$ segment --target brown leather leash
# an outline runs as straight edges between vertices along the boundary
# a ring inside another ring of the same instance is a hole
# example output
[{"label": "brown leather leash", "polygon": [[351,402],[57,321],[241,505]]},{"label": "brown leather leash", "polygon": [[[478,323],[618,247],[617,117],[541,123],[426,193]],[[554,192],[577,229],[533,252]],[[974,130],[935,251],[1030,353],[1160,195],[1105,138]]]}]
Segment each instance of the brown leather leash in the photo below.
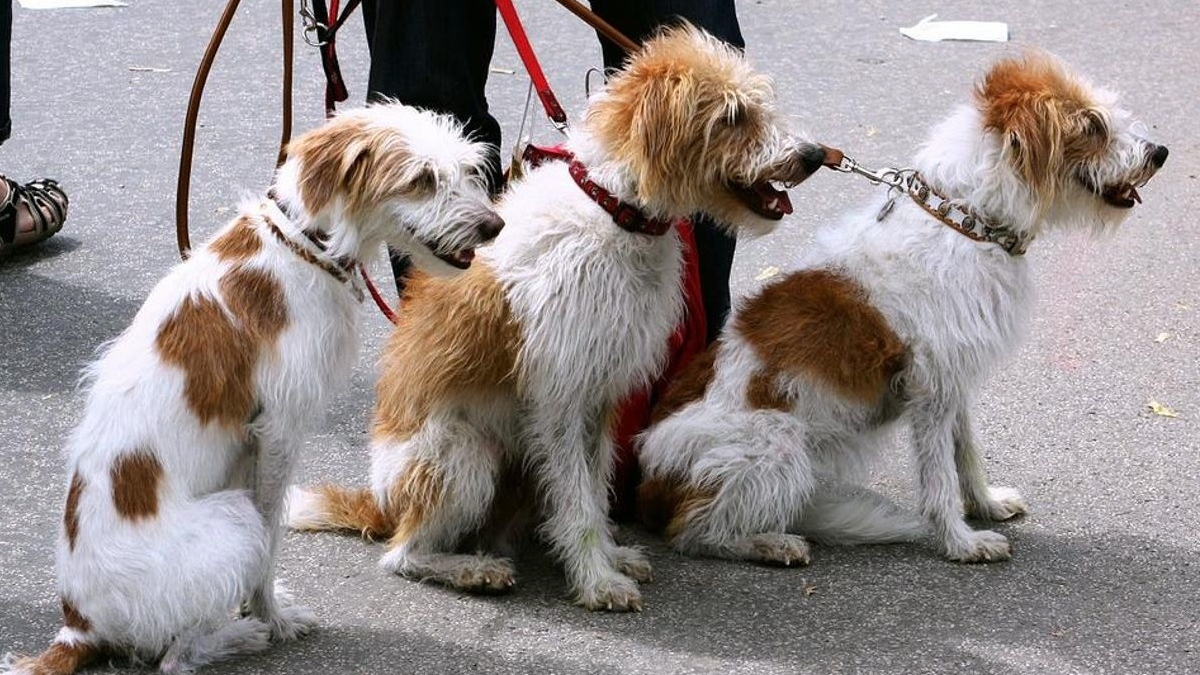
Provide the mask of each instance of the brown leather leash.
[{"label": "brown leather leash", "polygon": [[[195,76],[189,96],[185,117],[176,196],[176,229],[177,245],[182,259],[188,259],[191,247],[188,228],[190,181],[199,109],[206,82],[217,53],[239,5],[241,0],[228,0],[205,50]],[[292,83],[294,10],[293,0],[281,0],[283,48],[282,116],[281,135],[276,167],[282,165],[286,158],[286,145],[290,141],[292,126]]]}]

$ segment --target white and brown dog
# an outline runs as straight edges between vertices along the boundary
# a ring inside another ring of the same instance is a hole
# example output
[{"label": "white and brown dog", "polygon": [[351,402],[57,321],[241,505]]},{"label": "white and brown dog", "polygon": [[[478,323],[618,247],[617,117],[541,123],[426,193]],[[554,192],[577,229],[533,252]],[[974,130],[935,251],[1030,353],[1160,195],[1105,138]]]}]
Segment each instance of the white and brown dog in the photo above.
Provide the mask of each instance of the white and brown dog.
[{"label": "white and brown dog", "polygon": [[509,559],[456,553],[476,534],[502,538],[515,511],[541,497],[544,536],[564,564],[575,601],[588,608],[627,611],[642,606],[637,581],[649,578],[650,566],[640,551],[615,545],[608,516],[608,496],[613,457],[611,430],[615,406],[663,368],[669,337],[682,316],[681,239],[670,221],[703,210],[736,231],[768,232],[791,207],[786,194],[770,182],[799,183],[823,163],[823,149],[791,138],[774,109],[770,81],[752,70],[740,53],[694,28],[670,29],[651,39],[589,104],[582,124],[569,137],[573,162],[546,162],[513,187],[498,207],[508,226],[469,272],[453,279],[416,278],[402,303],[399,324],[384,355],[372,441],[371,488],[358,491],[335,487],[296,492],[289,502],[289,524],[298,529],[351,529],[389,540],[381,566],[398,574],[480,592],[507,590],[515,575]]},{"label": "white and brown dog", "polygon": [[839,543],[887,542],[915,538],[926,524],[861,486],[864,465],[900,422],[911,427],[921,508],[948,559],[964,562],[1008,560],[1011,546],[1002,534],[969,528],[963,514],[998,522],[1027,511],[1017,491],[987,485],[971,418],[971,405],[988,371],[1016,348],[1028,321],[1033,291],[1024,248],[1038,234],[1057,229],[1109,230],[1121,222],[1140,198],[1137,189],[1166,161],[1167,149],[1149,141],[1110,93],[1094,88],[1049,56],[1035,54],[998,62],[976,88],[974,104],[962,106],[937,127],[915,159],[916,172],[900,172],[900,185],[864,210],[822,231],[794,269],[740,304],[720,341],[676,382],[654,416],[657,421],[641,438],[640,460],[646,477],[638,495],[644,518],[682,552],[787,565],[809,561],[808,537]]},{"label": "white and brown dog", "polygon": [[[387,242],[412,254],[418,262],[448,270],[469,266],[474,247],[494,237],[503,223],[492,209],[480,174],[486,146],[468,142],[450,118],[390,103],[345,113],[294,141],[269,198],[243,204],[237,217],[156,286],[130,325],[89,369],[90,386],[84,417],[68,443],[68,489],[56,561],[65,624],[49,649],[38,657],[8,660],[7,671],[31,675],[63,674],[107,651],[161,659],[163,672],[181,672],[233,654],[266,648],[270,639],[293,639],[314,627],[314,615],[276,592],[272,574],[285,491],[312,416],[349,375],[356,360],[361,293],[355,282],[357,261]],[[234,611],[244,604],[247,616],[235,619]]]}]

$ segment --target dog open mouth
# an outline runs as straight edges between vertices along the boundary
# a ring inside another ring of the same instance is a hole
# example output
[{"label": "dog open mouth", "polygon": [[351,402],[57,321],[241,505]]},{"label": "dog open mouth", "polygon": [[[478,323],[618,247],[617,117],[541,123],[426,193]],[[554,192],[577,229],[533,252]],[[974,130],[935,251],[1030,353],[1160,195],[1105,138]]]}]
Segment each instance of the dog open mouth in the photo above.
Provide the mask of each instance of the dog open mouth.
[{"label": "dog open mouth", "polygon": [[785,191],[778,189],[768,180],[761,180],[749,186],[741,185],[730,185],[731,190],[751,211],[764,218],[771,220],[779,220],[794,211],[788,195]]},{"label": "dog open mouth", "polygon": [[1127,209],[1132,207],[1142,201],[1139,193],[1134,185],[1130,183],[1109,184],[1100,191],[1100,195],[1105,202],[1114,207]]},{"label": "dog open mouth", "polygon": [[466,270],[470,267],[475,257],[475,249],[471,248],[466,248],[450,253],[439,253],[433,247],[429,247],[440,260],[458,269]]}]

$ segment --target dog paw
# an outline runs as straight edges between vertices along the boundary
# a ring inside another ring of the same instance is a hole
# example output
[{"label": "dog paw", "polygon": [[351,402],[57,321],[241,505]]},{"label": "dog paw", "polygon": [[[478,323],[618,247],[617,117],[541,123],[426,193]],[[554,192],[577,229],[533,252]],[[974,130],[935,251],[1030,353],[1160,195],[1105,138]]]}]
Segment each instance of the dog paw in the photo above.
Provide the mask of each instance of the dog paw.
[{"label": "dog paw", "polygon": [[968,563],[986,563],[1002,561],[1011,559],[1011,549],[1008,540],[1002,535],[996,532],[987,530],[972,531],[970,537],[961,543],[947,544],[947,558],[955,562]]},{"label": "dog paw", "polygon": [[810,547],[808,543],[802,536],[783,533],[762,533],[746,538],[747,546],[750,559],[762,563],[787,567],[806,565],[810,563]]},{"label": "dog paw", "polygon": [[269,627],[271,639],[275,641],[289,641],[298,639],[312,633],[318,625],[318,620],[315,614],[307,607],[289,603],[285,604],[280,603],[273,615],[266,619],[266,623]]},{"label": "dog paw", "polygon": [[969,512],[971,516],[992,521],[1003,521],[1028,513],[1028,506],[1017,490],[1006,487],[991,487],[988,491],[988,499],[984,504],[969,504]]},{"label": "dog paw", "polygon": [[577,596],[576,603],[590,610],[597,611],[626,612],[642,610],[642,601],[637,582],[626,576],[619,574],[614,574],[603,578],[588,588],[583,589]]},{"label": "dog paw", "polygon": [[640,583],[650,582],[653,578],[652,566],[642,550],[635,547],[618,546],[614,550],[611,557],[614,566],[618,571]]},{"label": "dog paw", "polygon": [[460,590],[472,593],[492,594],[510,591],[515,584],[515,570],[511,562],[506,559],[483,556],[475,556],[473,560],[460,566],[449,578],[448,585]]}]

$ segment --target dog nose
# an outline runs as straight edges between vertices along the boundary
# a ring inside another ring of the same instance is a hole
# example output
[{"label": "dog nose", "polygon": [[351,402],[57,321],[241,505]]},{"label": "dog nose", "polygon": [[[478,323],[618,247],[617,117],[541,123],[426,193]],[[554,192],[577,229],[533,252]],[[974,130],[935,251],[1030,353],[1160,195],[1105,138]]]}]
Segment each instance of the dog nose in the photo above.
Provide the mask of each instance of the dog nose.
[{"label": "dog nose", "polygon": [[823,166],[826,156],[825,149],[818,145],[810,144],[806,144],[801,151],[801,161],[806,171],[811,174],[815,172]]},{"label": "dog nose", "polygon": [[505,224],[502,218],[497,214],[493,212],[488,212],[481,220],[478,227],[483,237],[487,240],[494,239],[500,232],[503,228]]},{"label": "dog nose", "polygon": [[1156,168],[1161,168],[1167,159],[1169,152],[1167,147],[1162,145],[1156,145],[1151,155],[1151,159]]}]

